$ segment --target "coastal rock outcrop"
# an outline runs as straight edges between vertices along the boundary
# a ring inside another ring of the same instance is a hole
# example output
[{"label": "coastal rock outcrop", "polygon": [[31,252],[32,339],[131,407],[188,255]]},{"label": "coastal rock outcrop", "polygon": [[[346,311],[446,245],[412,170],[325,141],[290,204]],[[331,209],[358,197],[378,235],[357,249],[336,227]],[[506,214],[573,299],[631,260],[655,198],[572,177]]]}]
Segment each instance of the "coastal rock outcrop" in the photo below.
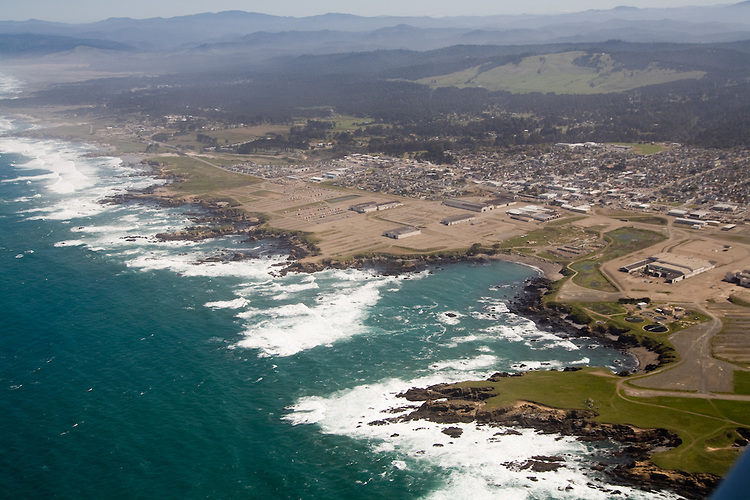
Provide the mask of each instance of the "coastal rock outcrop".
[{"label": "coastal rock outcrop", "polygon": [[[676,435],[664,429],[643,429],[628,425],[595,422],[597,412],[590,410],[553,408],[527,401],[520,401],[508,406],[486,406],[485,401],[494,395],[492,387],[459,387],[447,384],[439,384],[425,388],[412,388],[398,396],[413,402],[424,401],[419,407],[404,416],[394,417],[393,421],[426,420],[438,423],[451,424],[475,422],[482,424],[516,428],[531,428],[539,432],[574,436],[583,441],[614,441],[624,445],[619,454],[632,458],[628,464],[604,468],[604,472],[623,484],[649,489],[670,489],[690,498],[704,498],[717,486],[720,477],[710,474],[694,474],[681,471],[662,470],[647,460],[655,448],[674,448],[682,442]],[[553,470],[561,465],[555,461],[546,459],[527,464],[530,470]],[[492,376],[491,381],[514,375],[499,373]]]}]

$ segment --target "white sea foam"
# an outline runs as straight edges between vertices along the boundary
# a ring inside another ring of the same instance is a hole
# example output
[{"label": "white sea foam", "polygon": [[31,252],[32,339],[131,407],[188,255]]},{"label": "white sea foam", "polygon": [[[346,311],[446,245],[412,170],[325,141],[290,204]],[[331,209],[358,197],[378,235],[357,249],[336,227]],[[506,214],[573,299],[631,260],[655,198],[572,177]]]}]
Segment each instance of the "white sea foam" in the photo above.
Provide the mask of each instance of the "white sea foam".
[{"label": "white sea foam", "polygon": [[54,173],[47,173],[49,174],[44,174],[29,176],[21,176],[10,179],[5,179],[0,182],[7,183],[30,182],[48,180],[53,179],[57,179],[58,175]]},{"label": "white sea foam", "polygon": [[165,182],[147,177],[128,177],[137,170],[129,166],[123,165],[120,159],[104,157],[88,158],[83,155],[94,150],[93,146],[81,145],[53,140],[44,140],[9,137],[0,137],[0,151],[22,155],[27,160],[15,162],[14,168],[29,175],[20,175],[4,182],[27,182],[37,191],[36,196],[44,195],[46,203],[39,204],[25,211],[33,219],[46,219],[63,221],[88,217],[114,209],[113,206],[99,203],[103,198],[124,192],[129,189],[136,189]]},{"label": "white sea foam", "polygon": [[84,246],[87,244],[86,241],[82,240],[67,240],[63,241],[60,241],[54,244],[55,247],[63,247],[80,246]]},{"label": "white sea foam", "polygon": [[531,360],[527,361],[518,361],[510,367],[519,371],[544,370],[548,370],[553,369],[558,370],[563,369],[566,367],[579,365],[584,366],[588,365],[590,362],[590,358],[584,357],[578,360],[562,362],[557,360],[543,361],[535,361]]},{"label": "white sea foam", "polygon": [[435,370],[474,371],[481,369],[487,369],[495,365],[496,365],[498,359],[495,355],[484,354],[476,357],[464,359],[443,361],[431,364],[431,368]]},{"label": "white sea foam", "polygon": [[269,281],[258,287],[258,292],[264,295],[269,296],[274,300],[286,300],[298,293],[308,290],[313,290],[320,289],[314,275],[309,275],[303,279],[300,283],[290,283],[279,281]]},{"label": "white sea foam", "polygon": [[506,303],[503,301],[493,297],[481,297],[478,302],[484,304],[483,308],[486,312],[496,314],[505,313],[509,312],[509,310]]},{"label": "white sea foam", "polygon": [[457,325],[461,322],[461,318],[466,316],[456,311],[448,311],[446,312],[441,312],[436,314],[436,319],[440,322],[449,325]]},{"label": "white sea foam", "polygon": [[238,309],[245,308],[250,302],[246,299],[242,297],[231,300],[223,301],[219,301],[209,302],[203,305],[208,308],[215,309]]},{"label": "white sea foam", "polygon": [[[252,318],[244,333],[245,338],[236,345],[242,348],[258,349],[261,356],[290,356],[305,350],[347,339],[368,332],[362,321],[367,317],[369,308],[376,304],[381,296],[381,290],[392,287],[400,278],[377,276],[366,271],[348,270],[344,271],[329,271],[320,274],[333,279],[325,292],[313,296],[308,292],[318,287],[312,282],[291,284],[290,289],[296,287],[297,293],[288,293],[284,300],[289,303],[264,308],[263,312],[249,311],[238,316],[248,320]],[[277,284],[273,283],[266,290],[273,290]],[[295,300],[297,294],[304,295]]]},{"label": "white sea foam", "polygon": [[146,271],[161,270],[168,270],[180,275],[189,276],[220,277],[218,276],[267,279],[274,265],[284,260],[280,257],[237,261],[207,262],[200,262],[200,256],[192,252],[175,252],[173,248],[184,248],[196,244],[189,245],[185,242],[169,242],[160,244],[150,251],[134,254],[134,258],[127,260],[126,266]]},{"label": "white sea foam", "polygon": [[[394,379],[341,391],[326,397],[316,396],[301,398],[283,418],[294,425],[317,425],[323,433],[348,436],[366,441],[374,453],[384,454],[396,470],[428,470],[437,466],[444,470],[445,483],[427,497],[434,499],[456,499],[561,498],[565,499],[584,498],[602,499],[609,498],[679,498],[668,494],[642,492],[628,487],[607,485],[603,478],[592,479],[592,472],[585,458],[591,449],[574,438],[538,433],[530,429],[517,429],[509,433],[507,428],[481,425],[474,423],[441,424],[422,420],[399,420],[420,405],[396,396],[412,386],[424,387],[439,381],[449,381],[456,376],[466,378],[465,371],[453,375],[440,371],[437,378],[433,375],[408,382]],[[556,471],[536,472],[526,469],[527,461],[536,456],[555,456],[563,459],[563,466]],[[451,437],[443,432],[447,427],[460,428],[462,433],[460,437]]]}]

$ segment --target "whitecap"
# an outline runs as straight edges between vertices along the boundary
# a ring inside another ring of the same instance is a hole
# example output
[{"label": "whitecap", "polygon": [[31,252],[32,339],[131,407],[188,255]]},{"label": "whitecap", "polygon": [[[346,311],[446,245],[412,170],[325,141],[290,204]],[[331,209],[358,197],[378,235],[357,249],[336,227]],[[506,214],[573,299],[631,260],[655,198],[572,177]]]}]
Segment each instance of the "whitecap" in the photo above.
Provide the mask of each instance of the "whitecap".
[{"label": "whitecap", "polygon": [[213,309],[240,309],[245,307],[250,303],[247,299],[240,297],[233,300],[208,302],[203,306]]},{"label": "whitecap", "polygon": [[[596,477],[585,457],[593,450],[575,438],[551,434],[540,434],[532,429],[515,429],[509,433],[507,427],[485,426],[473,422],[448,424],[402,418],[418,407],[422,402],[411,402],[397,396],[411,387],[425,387],[440,381],[451,382],[451,375],[440,372],[440,379],[430,376],[410,381],[390,379],[337,392],[328,396],[305,396],[288,409],[283,419],[294,425],[315,425],[324,433],[352,437],[368,443],[373,453],[384,455],[399,470],[420,470],[438,468],[444,471],[445,482],[426,497],[435,499],[532,498],[611,498],[610,493],[616,487],[626,498],[679,498],[670,494],[643,492],[628,487],[607,485],[604,476]],[[535,456],[560,456],[562,467],[555,471],[529,473],[525,466]],[[461,436],[452,437],[443,431],[448,427],[460,429]]]},{"label": "whitecap", "polygon": [[484,354],[477,357],[453,360],[440,361],[432,364],[431,367],[436,370],[444,370],[448,369],[458,371],[474,371],[480,369],[486,369],[496,365],[498,359],[495,355]]},{"label": "whitecap", "polygon": [[87,244],[84,240],[67,240],[63,241],[55,242],[54,247],[62,247],[79,246],[83,246]]},{"label": "whitecap", "polygon": [[[314,282],[300,284],[290,283],[290,289],[295,289],[294,293],[289,292],[283,299],[286,303],[275,306],[270,305],[261,312],[256,311],[240,314],[242,318],[254,317],[243,333],[244,339],[237,343],[237,347],[260,350],[259,356],[290,356],[320,346],[329,346],[333,343],[369,332],[363,322],[370,308],[380,300],[382,290],[393,286],[399,278],[376,276],[368,271],[349,270],[345,271],[325,271],[318,276],[331,282],[326,287],[327,292],[313,296],[308,292],[318,287]],[[271,283],[266,289],[275,289],[278,283]]]},{"label": "whitecap", "polygon": [[461,318],[465,316],[465,315],[455,311],[448,311],[444,312],[436,313],[436,319],[440,322],[449,325],[457,325],[461,322]]}]

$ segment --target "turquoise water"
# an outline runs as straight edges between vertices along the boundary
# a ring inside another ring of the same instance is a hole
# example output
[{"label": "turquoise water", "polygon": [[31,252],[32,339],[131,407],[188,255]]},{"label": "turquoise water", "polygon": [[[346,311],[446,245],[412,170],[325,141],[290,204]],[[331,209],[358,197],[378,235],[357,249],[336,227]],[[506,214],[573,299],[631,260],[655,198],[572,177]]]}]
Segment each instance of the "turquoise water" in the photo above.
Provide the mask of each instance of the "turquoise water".
[{"label": "turquoise water", "polygon": [[[185,209],[167,209],[138,204],[102,205],[102,197],[156,182],[116,159],[83,157],[92,147],[59,142],[0,137],[0,296],[5,310],[0,348],[0,444],[0,487],[7,498],[595,498],[649,498],[657,496],[619,487],[620,496],[592,486],[588,465],[595,448],[572,439],[539,435],[530,430],[498,438],[498,429],[465,424],[462,438],[453,439],[440,432],[443,426],[426,422],[367,425],[398,413],[407,402],[394,396],[410,386],[485,377],[497,371],[596,365],[618,370],[632,366],[632,359],[585,339],[565,339],[507,311],[506,304],[536,270],[511,263],[460,264],[395,278],[357,269],[278,277],[278,265],[287,259],[259,243],[246,244],[234,237],[198,243],[155,241],[153,234],[189,225]],[[512,465],[539,454],[565,456],[566,467],[557,472],[531,474]],[[257,259],[201,263],[206,257],[231,255],[236,250],[253,250]]]}]

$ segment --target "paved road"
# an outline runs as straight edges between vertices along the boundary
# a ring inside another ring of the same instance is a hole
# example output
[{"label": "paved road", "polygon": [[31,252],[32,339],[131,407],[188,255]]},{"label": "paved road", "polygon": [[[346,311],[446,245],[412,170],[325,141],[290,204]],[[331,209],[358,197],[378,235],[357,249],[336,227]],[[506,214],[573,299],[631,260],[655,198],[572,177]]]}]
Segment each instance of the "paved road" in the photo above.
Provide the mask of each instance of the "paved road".
[{"label": "paved road", "polygon": [[737,396],[726,394],[733,392],[733,376],[737,366],[714,358],[711,351],[711,338],[722,329],[721,319],[711,315],[711,321],[672,334],[669,338],[677,350],[680,361],[650,374],[630,379],[629,384],[647,390],[625,387],[626,394],[643,396],[652,395],[665,395],[681,397],[711,397],[727,399],[750,400],[749,396]]}]

